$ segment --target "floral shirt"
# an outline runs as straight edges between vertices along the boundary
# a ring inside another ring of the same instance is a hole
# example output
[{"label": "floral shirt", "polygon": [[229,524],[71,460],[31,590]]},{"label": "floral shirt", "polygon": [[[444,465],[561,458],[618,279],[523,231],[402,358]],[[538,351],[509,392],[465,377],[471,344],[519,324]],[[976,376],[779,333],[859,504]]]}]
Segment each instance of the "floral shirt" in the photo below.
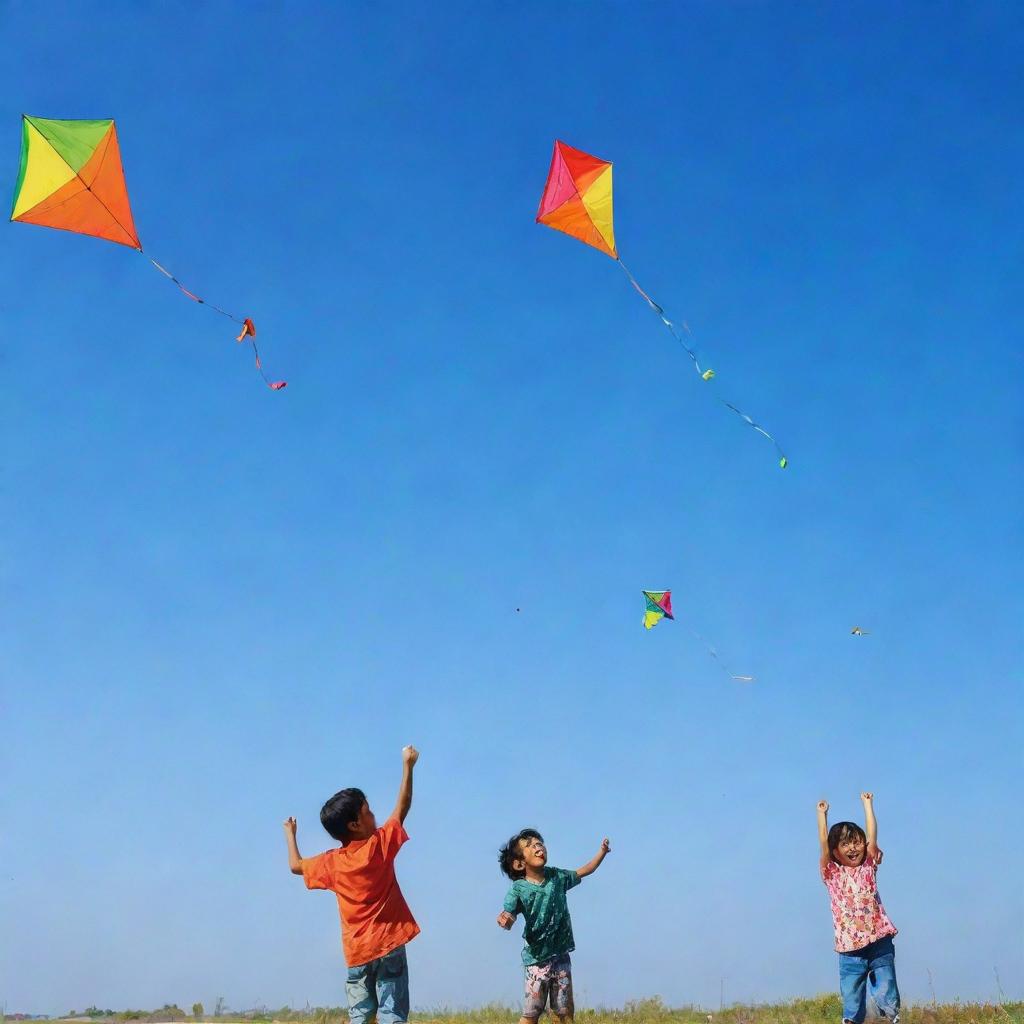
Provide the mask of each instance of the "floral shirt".
[{"label": "floral shirt", "polygon": [[835,932],[835,950],[845,954],[858,950],[884,937],[897,934],[897,930],[885,912],[878,893],[876,877],[877,864],[869,853],[858,867],[844,866],[830,860],[823,870],[823,879],[829,892]]}]

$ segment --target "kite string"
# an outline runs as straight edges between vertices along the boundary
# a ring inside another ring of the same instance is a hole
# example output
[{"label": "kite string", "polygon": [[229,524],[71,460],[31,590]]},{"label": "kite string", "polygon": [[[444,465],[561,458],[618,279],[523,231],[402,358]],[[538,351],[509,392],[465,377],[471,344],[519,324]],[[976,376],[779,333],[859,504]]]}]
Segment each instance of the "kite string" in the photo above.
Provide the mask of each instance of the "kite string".
[{"label": "kite string", "polygon": [[263,368],[255,338],[256,332],[255,327],[251,318],[241,318],[203,299],[188,289],[168,270],[151,257],[147,257],[152,265],[175,284],[182,293],[197,303],[205,306],[225,317],[242,326],[242,331],[235,340],[240,343],[248,337],[254,353],[256,367],[266,385],[273,390],[281,390],[287,386],[286,381],[273,381],[268,378]]},{"label": "kite string", "polygon": [[689,630],[693,636],[697,639],[715,661],[719,667],[731,680],[744,682],[753,681],[753,677],[745,676],[735,675],[724,661],[719,655],[715,647],[711,644],[691,626]]},{"label": "kite string", "polygon": [[168,278],[188,297],[199,304],[205,305],[216,312],[226,317],[239,324],[244,325],[245,320],[230,313],[196,295],[188,289],[168,270],[151,257],[147,257],[151,263],[163,274]]},{"label": "kite string", "polygon": [[[695,352],[680,333],[675,324],[666,316],[663,308],[644,291],[620,257],[615,260],[620,265],[632,285],[658,317],[689,356],[702,380],[711,381],[716,375],[712,368],[703,369]],[[726,400],[716,395],[717,400],[772,443],[779,457],[779,466],[785,469],[788,465],[788,459],[778,442],[764,427],[757,423],[747,414]],[[682,326],[688,336],[692,337],[692,332],[684,321]]]},{"label": "kite string", "polygon": [[[714,371],[709,369],[705,371],[701,367],[697,355],[678,332],[674,323],[667,318],[663,308],[652,299],[642,288],[622,260],[616,260],[622,268],[633,287],[642,296],[649,306],[659,317],[688,355],[702,379],[709,380],[714,376]],[[690,329],[684,322],[683,327],[688,335],[691,335]]]}]

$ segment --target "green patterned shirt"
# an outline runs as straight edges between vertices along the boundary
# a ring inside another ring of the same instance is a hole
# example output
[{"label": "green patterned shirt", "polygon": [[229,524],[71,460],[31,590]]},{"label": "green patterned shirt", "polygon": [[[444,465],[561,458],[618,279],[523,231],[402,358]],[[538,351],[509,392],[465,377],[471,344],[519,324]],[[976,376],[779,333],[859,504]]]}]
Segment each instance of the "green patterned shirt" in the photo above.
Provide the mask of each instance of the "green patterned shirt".
[{"label": "green patterned shirt", "polygon": [[570,916],[566,896],[567,891],[580,883],[581,879],[576,871],[544,866],[544,883],[536,884],[523,878],[513,882],[504,900],[504,910],[513,914],[522,914],[525,922],[522,958],[525,965],[539,964],[575,949]]}]

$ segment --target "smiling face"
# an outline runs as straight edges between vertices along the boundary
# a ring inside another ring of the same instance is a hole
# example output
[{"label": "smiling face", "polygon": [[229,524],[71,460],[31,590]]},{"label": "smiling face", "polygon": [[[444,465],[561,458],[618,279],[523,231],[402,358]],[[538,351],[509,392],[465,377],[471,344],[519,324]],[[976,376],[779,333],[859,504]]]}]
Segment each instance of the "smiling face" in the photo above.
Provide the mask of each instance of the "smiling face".
[{"label": "smiling face", "polygon": [[831,851],[834,858],[838,863],[845,866],[856,867],[863,863],[866,855],[866,843],[863,837],[855,834],[851,834],[841,839],[836,847]]},{"label": "smiling face", "polygon": [[547,853],[546,848],[542,840],[536,837],[526,837],[519,840],[517,855],[513,863],[515,870],[525,872],[527,876],[542,874],[547,860]]}]

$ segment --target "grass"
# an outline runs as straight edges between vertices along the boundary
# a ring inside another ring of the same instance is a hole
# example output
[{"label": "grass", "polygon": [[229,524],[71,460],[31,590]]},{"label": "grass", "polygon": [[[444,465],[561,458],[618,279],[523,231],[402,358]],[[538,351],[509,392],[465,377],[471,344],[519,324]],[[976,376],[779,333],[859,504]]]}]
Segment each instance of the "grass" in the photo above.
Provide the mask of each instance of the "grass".
[{"label": "grass", "polygon": [[[697,1007],[668,1008],[658,997],[633,1001],[621,1009],[581,1009],[576,1012],[576,1024],[825,1024],[840,1024],[842,1019],[841,1004],[837,995],[830,994],[775,1004],[728,1006],[717,1012]],[[1024,1024],[1024,1002],[932,1004],[904,1007],[901,1017],[902,1024]],[[471,1010],[454,1011],[441,1008],[411,1014],[414,1024],[515,1024],[519,1018],[518,1009],[495,1004]],[[258,1019],[269,1021],[291,1021],[312,1024],[348,1024],[348,1012],[340,1007],[292,1011],[286,1008]]]},{"label": "grass", "polygon": [[[720,1011],[694,1007],[670,1008],[657,998],[633,1001],[621,1009],[577,1010],[576,1024],[711,1024],[840,1024],[842,1017],[841,1003],[837,995],[829,994],[777,1004],[727,1006]],[[901,1024],[986,1024],[991,1021],[1006,1024],[1024,1024],[1024,1003],[990,1004],[957,1004],[907,1007],[901,1014]],[[518,1019],[517,1009],[494,1006],[467,1012],[416,1014],[417,1020],[441,1024],[514,1024]]]},{"label": "grass", "polygon": [[[840,1024],[842,1017],[840,1000],[834,993],[776,1004],[732,1005],[718,1011],[695,1007],[669,1007],[658,997],[632,1001],[620,1009],[579,1009],[576,1014],[576,1024],[825,1024]],[[903,1007],[900,1024],[1024,1024],[1024,1002],[970,1003],[930,1004]],[[276,1011],[262,1010],[240,1014],[228,1012],[221,1018],[207,1015],[201,1018],[187,1017],[179,1011],[181,1022],[216,1024],[287,1022],[297,1024],[348,1024],[347,1009],[340,1007],[322,1007],[294,1010],[284,1007]],[[494,1004],[471,1010],[451,1010],[442,1008],[411,1014],[414,1024],[517,1024],[519,1013],[517,1008]],[[143,1011],[118,1013],[103,1020],[112,1024],[132,1024],[146,1021],[150,1015]],[[545,1024],[553,1024],[549,1017]]]}]

